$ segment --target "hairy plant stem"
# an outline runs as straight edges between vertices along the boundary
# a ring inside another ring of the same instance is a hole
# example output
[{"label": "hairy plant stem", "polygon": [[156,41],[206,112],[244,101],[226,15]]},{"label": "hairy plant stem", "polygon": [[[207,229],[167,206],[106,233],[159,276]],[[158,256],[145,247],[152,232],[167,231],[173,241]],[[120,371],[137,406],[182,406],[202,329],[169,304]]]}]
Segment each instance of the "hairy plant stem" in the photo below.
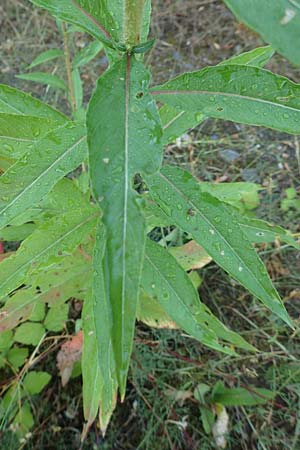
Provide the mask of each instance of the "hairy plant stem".
[{"label": "hairy plant stem", "polygon": [[67,74],[69,93],[69,98],[71,106],[72,113],[74,113],[76,109],[76,104],[74,88],[73,80],[72,75],[72,67],[70,53],[69,46],[67,29],[65,23],[62,23],[63,36],[64,48],[64,53],[66,70]]}]

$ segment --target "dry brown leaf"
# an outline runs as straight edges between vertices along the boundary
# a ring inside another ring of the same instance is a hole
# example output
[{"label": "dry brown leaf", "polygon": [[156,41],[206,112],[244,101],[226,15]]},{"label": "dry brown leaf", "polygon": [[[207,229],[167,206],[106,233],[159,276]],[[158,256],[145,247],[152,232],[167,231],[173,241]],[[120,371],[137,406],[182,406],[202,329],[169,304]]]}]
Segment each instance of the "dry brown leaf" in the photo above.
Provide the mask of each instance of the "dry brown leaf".
[{"label": "dry brown leaf", "polygon": [[83,336],[82,330],[80,331],[69,340],[63,343],[60,350],[57,355],[57,365],[61,378],[63,388],[68,382],[71,376],[74,364],[80,360],[82,352]]}]

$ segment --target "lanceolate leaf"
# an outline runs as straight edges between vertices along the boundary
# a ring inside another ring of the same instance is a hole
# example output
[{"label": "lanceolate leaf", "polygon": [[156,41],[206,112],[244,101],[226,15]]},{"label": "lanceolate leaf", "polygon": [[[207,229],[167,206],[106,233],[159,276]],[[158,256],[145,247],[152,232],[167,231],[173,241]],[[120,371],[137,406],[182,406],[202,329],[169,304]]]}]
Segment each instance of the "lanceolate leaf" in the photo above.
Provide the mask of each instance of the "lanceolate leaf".
[{"label": "lanceolate leaf", "polygon": [[[92,285],[92,302],[93,308],[91,312],[91,319],[94,323],[97,347],[97,352],[95,356],[97,357],[100,370],[101,385],[100,400],[100,411],[99,415],[101,431],[105,434],[106,429],[116,404],[118,384],[112,337],[114,334],[112,316],[112,299],[107,296],[107,290],[105,286],[105,276],[103,268],[103,262],[105,255],[106,235],[104,225],[100,221],[97,227],[96,238],[93,262],[93,269],[94,273]],[[128,342],[128,352],[131,352],[131,342]]]},{"label": "lanceolate leaf", "polygon": [[163,105],[159,111],[161,120],[163,128],[163,144],[167,144],[174,141],[181,136],[187,131],[191,128],[193,128],[201,123],[205,118],[203,114],[199,113],[194,113],[183,111],[179,111],[175,108],[171,107],[167,105]]},{"label": "lanceolate leaf", "polygon": [[284,77],[276,75],[266,70],[250,66],[232,65],[218,65],[220,66],[206,68],[200,71],[183,74],[165,84],[153,88],[152,93],[157,99],[174,107],[179,110],[201,112],[208,117],[218,118],[248,124],[265,126],[294,134],[300,134],[300,86]]},{"label": "lanceolate leaf", "polygon": [[275,52],[271,46],[267,46],[263,47],[259,47],[252,50],[233,57],[222,62],[218,65],[227,65],[231,64],[236,65],[236,64],[241,65],[248,65],[256,67],[262,67],[267,64],[274,54]]},{"label": "lanceolate leaf", "polygon": [[54,16],[64,21],[77,25],[91,35],[108,45],[111,45],[111,36],[107,28],[114,29],[114,22],[107,8],[107,0],[29,0],[36,5],[46,9]]},{"label": "lanceolate leaf", "polygon": [[33,144],[50,131],[60,126],[61,122],[49,119],[33,116],[18,115],[14,114],[0,113],[0,158],[6,158],[12,161],[17,159],[32,148]]},{"label": "lanceolate leaf", "polygon": [[74,250],[94,228],[99,213],[97,209],[92,208],[87,206],[85,209],[80,209],[55,217],[42,225],[31,234],[21,245],[17,252],[10,257],[4,260],[0,265],[0,300],[4,297],[24,283],[29,272],[38,268],[40,264],[43,264],[43,271],[50,259],[52,265],[54,260],[57,262],[66,254],[72,253]]},{"label": "lanceolate leaf", "polygon": [[50,120],[52,120],[62,125],[66,123],[69,119],[61,113],[55,110],[46,104],[28,94],[11,87],[1,84],[0,85],[0,113],[16,114],[21,115],[41,117]]},{"label": "lanceolate leaf", "polygon": [[229,330],[211,314],[207,307],[200,302],[197,292],[189,278],[185,272],[171,255],[163,248],[151,241],[147,240],[143,272],[141,284],[143,288],[150,296],[155,298],[167,315],[184,330],[204,344],[217,350],[232,354],[231,350],[218,341],[218,337],[243,348],[249,349],[253,349],[251,345],[246,343],[244,339]]},{"label": "lanceolate leaf", "polygon": [[13,165],[0,178],[0,228],[2,228],[10,223],[12,219],[24,212],[33,205],[38,203],[52,188],[58,181],[71,171],[75,169],[86,157],[86,131],[83,126],[73,123],[68,124],[49,133],[45,137],[38,141],[32,149]]},{"label": "lanceolate leaf", "polygon": [[[205,120],[205,116],[199,112],[195,113],[192,112],[182,111],[168,105],[163,105],[159,111],[163,127],[163,144],[170,143],[190,129],[195,127]],[[260,47],[233,57],[222,62],[218,65],[248,65],[256,67],[262,67],[270,60],[274,53],[274,50],[269,46],[264,47]]]},{"label": "lanceolate leaf", "polygon": [[207,193],[201,192],[198,182],[190,174],[175,167],[166,167],[158,174],[147,178],[148,185],[154,198],[161,207],[172,219],[175,224],[190,234],[207,252],[219,265],[257,297],[270,309],[291,326],[291,321],[276,290],[273,286],[265,268],[235,217],[226,206],[216,198]]},{"label": "lanceolate leaf", "polygon": [[142,267],[145,232],[144,220],[136,199],[136,195],[132,188],[133,177],[137,173],[154,173],[159,167],[162,159],[161,130],[159,119],[155,104],[147,92],[148,74],[143,65],[128,55],[117,63],[99,79],[95,93],[90,103],[87,122],[89,149],[90,170],[93,189],[96,197],[101,203],[103,211],[103,220],[107,229],[107,246],[103,264],[107,298],[111,301],[113,325],[113,342],[121,395],[124,396],[126,377],[132,344],[141,267]]},{"label": "lanceolate leaf", "polygon": [[30,69],[39,65],[53,60],[59,58],[64,57],[64,51],[59,49],[51,49],[44,52],[43,52],[36,57],[28,67],[28,69]]},{"label": "lanceolate leaf", "polygon": [[294,44],[300,40],[300,4],[299,0],[250,0],[245,7],[245,0],[223,0],[237,17],[239,19],[247,24],[251,28],[259,33],[266,42],[271,44],[274,49],[288,58],[296,65],[300,65],[300,50],[298,45]]},{"label": "lanceolate leaf", "polygon": [[295,239],[290,232],[277,225],[272,225],[262,220],[254,218],[250,218],[246,216],[242,216],[238,214],[237,218],[241,226],[249,241],[253,243],[267,243],[272,242],[277,239],[288,244],[297,249],[299,249],[299,244]]},{"label": "lanceolate leaf", "polygon": [[48,85],[53,88],[56,88],[61,89],[66,91],[67,89],[67,85],[64,80],[55,75],[50,74],[43,72],[32,72],[32,73],[16,75],[17,78],[29,81],[37,82],[38,83]]},{"label": "lanceolate leaf", "polygon": [[221,383],[216,385],[213,391],[211,398],[212,402],[221,404],[225,406],[252,406],[266,403],[274,399],[276,395],[276,391],[271,391],[266,389],[249,386],[248,389],[242,388],[225,388],[223,384]]}]

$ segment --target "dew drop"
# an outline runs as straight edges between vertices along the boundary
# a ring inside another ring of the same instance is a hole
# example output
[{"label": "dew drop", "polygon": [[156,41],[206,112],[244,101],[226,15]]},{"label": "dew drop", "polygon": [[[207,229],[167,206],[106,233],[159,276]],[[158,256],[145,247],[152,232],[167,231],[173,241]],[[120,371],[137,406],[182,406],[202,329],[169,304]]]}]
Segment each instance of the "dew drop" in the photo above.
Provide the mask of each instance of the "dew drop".
[{"label": "dew drop", "polygon": [[216,232],[212,229],[210,229],[209,232],[210,234],[214,235],[215,233]]},{"label": "dew drop", "polygon": [[110,160],[108,159],[110,158],[103,158],[103,162],[104,164],[108,164]]},{"label": "dew drop", "polygon": [[241,266],[238,267],[239,272],[242,272],[243,271],[243,267]]}]

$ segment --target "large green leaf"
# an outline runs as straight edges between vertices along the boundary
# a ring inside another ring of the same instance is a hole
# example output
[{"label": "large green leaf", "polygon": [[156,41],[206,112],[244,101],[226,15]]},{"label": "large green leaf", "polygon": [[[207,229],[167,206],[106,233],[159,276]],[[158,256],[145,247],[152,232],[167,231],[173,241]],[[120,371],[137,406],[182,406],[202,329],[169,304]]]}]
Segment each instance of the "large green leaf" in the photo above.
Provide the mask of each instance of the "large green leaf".
[{"label": "large green leaf", "polygon": [[18,159],[26,152],[30,150],[35,142],[39,140],[50,131],[61,126],[61,121],[57,121],[52,119],[48,119],[40,117],[20,115],[14,114],[0,113],[0,159],[6,159],[12,162]]},{"label": "large green leaf", "polygon": [[101,204],[104,213],[103,220],[107,230],[107,246],[103,264],[106,287],[106,294],[111,304],[113,325],[113,342],[120,389],[122,397],[125,391],[126,377],[131,352],[140,276],[143,258],[145,235],[144,219],[137,202],[137,195],[132,189],[133,178],[136,173],[153,173],[160,167],[162,156],[162,148],[160,141],[162,133],[158,113],[154,102],[147,91],[149,76],[142,63],[137,61],[133,56],[127,56],[118,62],[100,78],[89,106],[87,121],[91,180],[95,196]]},{"label": "large green leaf", "polygon": [[[161,107],[159,111],[163,127],[163,144],[167,144],[173,141],[182,135],[190,129],[195,127],[204,121],[206,117],[199,112],[180,111],[175,108],[165,104]],[[257,67],[263,67],[270,59],[274,55],[274,50],[269,46],[264,47],[260,47],[233,57],[222,62],[218,65],[249,65]]]},{"label": "large green leaf", "polygon": [[34,4],[46,9],[55,17],[78,26],[99,40],[110,46],[111,44],[111,31],[115,29],[115,24],[108,9],[107,0],[29,0]]},{"label": "large green leaf", "polygon": [[46,104],[28,94],[6,85],[0,84],[0,113],[14,114],[40,117],[57,122],[61,124],[66,123],[69,119],[65,116],[59,112],[55,110]]},{"label": "large green leaf", "polygon": [[[105,286],[105,276],[103,268],[103,263],[105,255],[106,233],[103,224],[99,222],[97,228],[93,262],[93,269],[94,273],[92,287],[92,302],[93,308],[91,312],[91,320],[95,320],[93,326],[95,331],[96,339],[97,357],[100,370],[101,385],[100,404],[100,412],[99,416],[102,433],[104,434],[116,404],[118,384],[112,337],[114,333],[112,329],[113,323],[111,314],[112,306],[112,299],[107,296],[107,290]],[[128,350],[130,356],[132,342],[128,342]]]},{"label": "large green leaf", "polygon": [[41,270],[45,270],[48,260],[50,265],[55,261],[59,262],[64,255],[72,252],[94,228],[97,217],[99,214],[98,209],[87,207],[84,209],[80,209],[55,217],[42,225],[31,234],[21,245],[17,252],[3,261],[0,265],[0,298],[4,297],[24,283],[26,284],[27,275],[33,270],[37,270],[41,264],[43,264]]},{"label": "large green leaf", "polygon": [[300,134],[300,86],[284,77],[276,75],[271,72],[257,67],[236,65],[221,65],[207,68],[200,71],[183,74],[168,82],[151,90],[156,99],[172,106],[181,111],[201,112],[208,117],[218,118],[248,124],[264,126],[294,134]]},{"label": "large green leaf", "polygon": [[2,228],[10,223],[16,217],[41,200],[61,178],[77,167],[86,158],[86,131],[84,127],[78,124],[72,123],[67,123],[67,125],[52,131],[36,143],[33,148],[7,170],[0,178],[0,228]]},{"label": "large green leaf", "polygon": [[259,258],[238,222],[227,206],[216,198],[205,192],[201,192],[197,180],[188,173],[178,168],[165,166],[159,174],[147,178],[150,191],[156,201],[175,224],[190,234],[207,252],[219,265],[257,297],[270,309],[291,326],[291,321],[278,294],[271,281],[264,265]]},{"label": "large green leaf", "polygon": [[189,278],[185,272],[171,255],[164,249],[152,241],[147,240],[143,272],[141,284],[143,288],[149,295],[155,299],[171,319],[192,336],[209,347],[229,354],[233,354],[232,350],[222,344],[218,338],[246,349],[254,349],[244,339],[228,329],[215,317],[212,314],[206,306],[200,302],[197,292]]},{"label": "large green leaf", "polygon": [[240,20],[244,22],[251,28],[259,33],[266,42],[271,44],[274,49],[285,56],[296,65],[300,65],[300,50],[299,46],[295,44],[300,40],[300,4],[299,0],[251,0],[245,5],[245,0],[223,0],[237,17]]}]

